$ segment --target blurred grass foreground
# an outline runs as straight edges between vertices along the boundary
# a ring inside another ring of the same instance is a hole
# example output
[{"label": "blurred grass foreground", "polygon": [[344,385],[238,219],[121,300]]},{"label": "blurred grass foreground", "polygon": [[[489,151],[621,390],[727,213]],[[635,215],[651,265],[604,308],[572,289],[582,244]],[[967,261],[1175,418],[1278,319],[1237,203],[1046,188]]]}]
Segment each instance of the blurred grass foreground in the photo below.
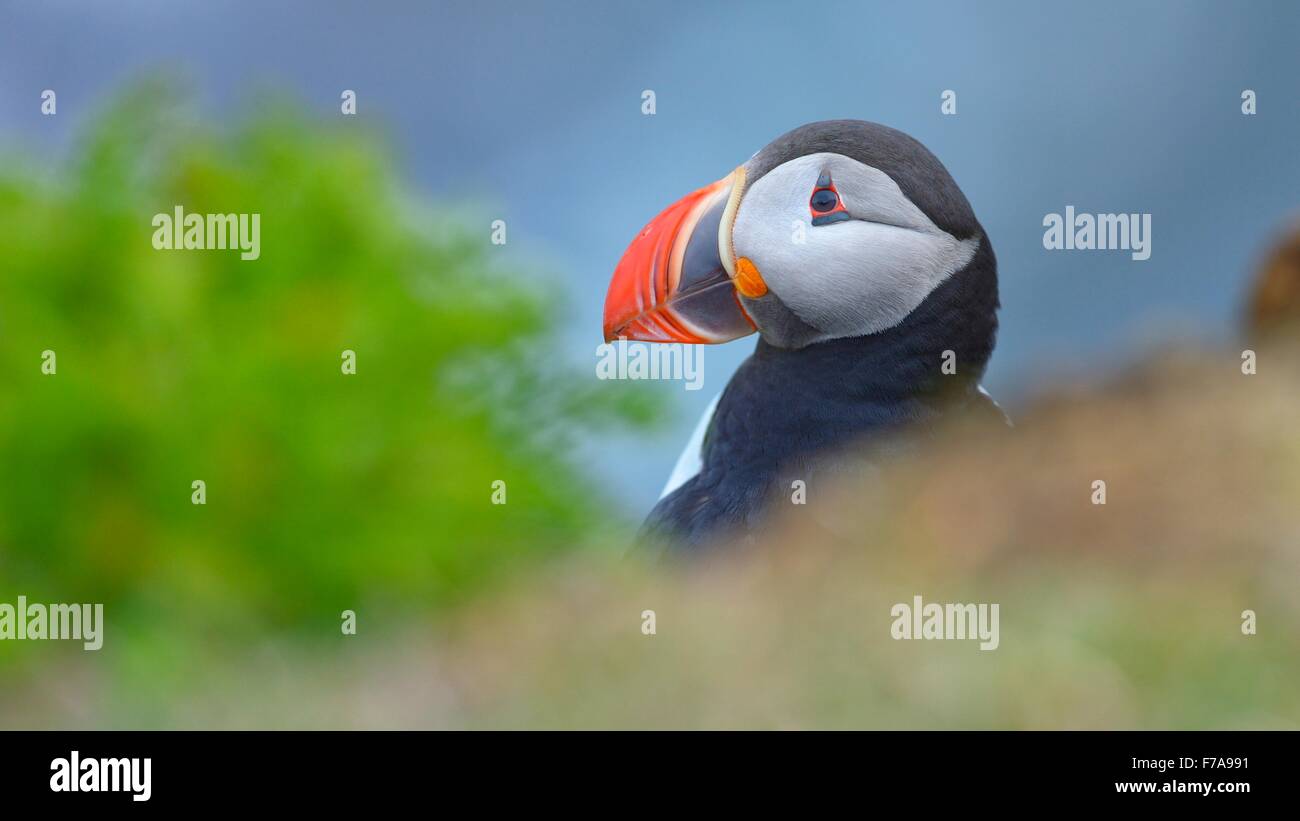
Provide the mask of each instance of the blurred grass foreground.
[{"label": "blurred grass foreground", "polygon": [[[170,85],[149,83],[112,102],[59,166],[40,170],[12,155],[0,167],[0,601],[100,602],[108,615],[105,648],[91,666],[113,691],[139,693],[142,704],[205,673],[213,655],[283,631],[338,640],[342,610],[356,610],[363,633],[388,616],[436,610],[539,558],[584,546],[614,518],[603,495],[567,458],[574,435],[602,425],[643,424],[651,415],[643,400],[569,370],[552,345],[552,322],[559,314],[544,272],[517,270],[491,245],[489,227],[449,217],[402,188],[381,141],[347,121],[314,122],[290,105],[268,103],[235,128],[220,131],[186,115]],[[154,250],[152,217],[178,207],[189,213],[260,213],[261,256],[246,262],[236,250]],[[47,667],[69,659],[74,642],[0,641],[0,682],[48,681]],[[507,504],[492,505],[493,482],[503,481]],[[192,504],[195,480],[205,482],[206,504]],[[355,375],[343,373],[344,351],[355,352]]]},{"label": "blurred grass foreground", "polygon": [[[1300,358],[1281,350],[1259,350],[1260,372],[1243,375],[1236,350],[1162,356],[1102,386],[1054,394],[1024,413],[1008,435],[975,439],[956,429],[872,478],[847,478],[839,487],[810,487],[807,506],[791,506],[757,543],[680,566],[610,565],[587,557],[561,560],[550,573],[467,603],[436,633],[418,632],[355,648],[353,658],[275,657],[221,678],[187,700],[186,724],[417,727],[852,728],[1295,729],[1300,727],[1300,424]],[[928,602],[998,603],[1001,639],[996,650],[982,651],[978,641],[904,641],[892,636],[892,607],[920,595]],[[233,694],[252,691],[262,698],[252,711]],[[1106,504],[1094,504],[1094,481],[1107,481]],[[655,634],[643,634],[643,611],[655,610]]]},{"label": "blurred grass foreground", "polygon": [[[1286,728],[1300,728],[1300,504],[1300,449],[1295,410],[1300,400],[1300,358],[1260,350],[1260,373],[1241,375],[1234,351],[1157,360],[1109,385],[1078,394],[1061,393],[1021,416],[1017,430],[986,440],[952,432],[879,475],[830,488],[810,487],[807,506],[792,506],[759,542],[681,565],[605,561],[596,553],[557,559],[551,567],[465,601],[436,623],[340,640],[328,648],[278,639],[246,650],[235,664],[206,666],[201,683],[169,689],[150,684],[160,700],[126,714],[121,700],[67,673],[18,699],[0,704],[0,721],[12,726],[94,726],[432,728]],[[997,603],[1001,631],[996,651],[982,651],[977,641],[905,641],[892,638],[892,607],[920,595],[928,602]],[[1092,504],[1096,479],[1107,481],[1106,505]],[[645,610],[655,611],[655,634],[643,633]],[[93,654],[75,653],[83,670]]]},{"label": "blurred grass foreground", "polygon": [[[1154,358],[1117,379],[1070,391],[1047,391],[1005,435],[977,439],[955,429],[877,474],[809,488],[807,505],[791,505],[756,543],[676,565],[616,560],[611,546],[622,539],[592,487],[563,457],[576,430],[600,422],[645,421],[647,406],[619,404],[551,362],[545,299],[491,264],[487,243],[405,199],[373,143],[283,114],[263,113],[232,137],[160,126],[156,108],[127,102],[96,127],[68,176],[46,183],[8,171],[0,184],[0,466],[0,600],[104,601],[107,623],[103,650],[85,653],[76,642],[0,642],[0,727],[463,727],[1300,728],[1300,358],[1285,338],[1258,349],[1257,373],[1244,373],[1239,350],[1202,350]],[[236,252],[153,252],[149,218],[179,203],[189,212],[261,212],[262,259],[241,263]],[[975,641],[895,640],[892,609],[921,595],[926,602],[995,603],[1001,608],[998,648],[983,652]],[[358,611],[358,635],[340,635],[339,611]],[[493,480],[508,481],[508,505],[489,504]],[[357,351],[357,375],[340,375],[341,350]],[[58,375],[41,374],[41,351],[58,351]],[[191,505],[191,481],[207,480],[207,505]]]}]

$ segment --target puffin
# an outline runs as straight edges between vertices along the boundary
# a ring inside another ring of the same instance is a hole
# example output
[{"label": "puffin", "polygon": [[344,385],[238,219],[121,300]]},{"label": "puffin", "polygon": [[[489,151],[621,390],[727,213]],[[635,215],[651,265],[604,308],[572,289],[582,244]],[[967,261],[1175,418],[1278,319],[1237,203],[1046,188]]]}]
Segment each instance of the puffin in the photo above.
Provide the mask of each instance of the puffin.
[{"label": "puffin", "polygon": [[887,126],[860,120],[830,120],[803,125],[775,139],[726,176],[683,197],[653,218],[633,240],[614,269],[604,305],[604,339],[673,344],[720,344],[757,333],[756,347],[708,408],[636,542],[689,553],[722,541],[752,539],[781,503],[790,504],[801,486],[811,495],[847,449],[889,455],[891,442],[907,441],[957,414],[1010,424],[980,383],[995,344],[999,303],[995,253],[968,200],[941,162],[915,138]]}]

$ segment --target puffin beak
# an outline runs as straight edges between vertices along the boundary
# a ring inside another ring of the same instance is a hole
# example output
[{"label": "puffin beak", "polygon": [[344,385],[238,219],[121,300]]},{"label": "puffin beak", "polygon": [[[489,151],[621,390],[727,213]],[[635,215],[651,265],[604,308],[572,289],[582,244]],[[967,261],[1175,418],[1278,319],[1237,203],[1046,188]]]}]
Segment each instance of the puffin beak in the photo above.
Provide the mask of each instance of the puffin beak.
[{"label": "puffin beak", "polygon": [[734,282],[736,265],[730,236],[746,178],[743,166],[726,177],[679,200],[650,221],[628,247],[613,274],[604,307],[604,336],[607,343],[619,338],[639,341],[717,344],[754,333],[755,326],[740,303]]}]

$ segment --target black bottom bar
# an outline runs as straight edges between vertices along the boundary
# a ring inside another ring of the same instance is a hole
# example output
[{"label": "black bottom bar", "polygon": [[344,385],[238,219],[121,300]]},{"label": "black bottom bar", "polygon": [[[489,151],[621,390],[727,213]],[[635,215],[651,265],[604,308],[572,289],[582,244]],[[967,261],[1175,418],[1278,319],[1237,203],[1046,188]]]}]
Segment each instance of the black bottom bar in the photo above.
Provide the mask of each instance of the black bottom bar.
[{"label": "black bottom bar", "polygon": [[1157,805],[1194,799],[1214,808],[1235,807],[1256,797],[1283,799],[1295,768],[1294,735],[1288,733],[1008,732],[750,733],[107,732],[4,733],[0,769],[5,801],[35,801],[46,807],[173,807],[238,808],[280,803],[302,808],[410,800],[445,809],[464,797],[495,806],[503,799],[531,800],[542,805],[615,809],[596,795],[622,791],[631,804],[666,803],[703,791],[734,805],[777,798],[832,799],[851,796],[855,806],[877,806],[880,800],[907,797],[1005,807],[1098,803]]}]

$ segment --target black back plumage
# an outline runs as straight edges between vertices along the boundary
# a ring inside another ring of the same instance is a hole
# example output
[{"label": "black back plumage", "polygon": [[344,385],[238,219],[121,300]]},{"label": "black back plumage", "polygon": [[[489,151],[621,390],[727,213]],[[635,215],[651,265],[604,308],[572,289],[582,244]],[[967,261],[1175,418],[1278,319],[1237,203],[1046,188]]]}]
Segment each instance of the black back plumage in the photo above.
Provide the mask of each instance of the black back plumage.
[{"label": "black back plumage", "polygon": [[[901,429],[924,430],[946,414],[956,412],[982,414],[1002,422],[1002,412],[977,387],[994,345],[997,325],[996,258],[979,226],[981,243],[971,262],[940,285],[901,324],[876,334],[830,340],[796,350],[778,349],[761,340],[727,385],[715,411],[703,445],[701,472],[659,502],[645,521],[641,541],[691,549],[723,537],[755,531],[775,498],[788,498],[793,479],[803,479],[810,488],[825,458],[852,445],[868,446]],[[957,373],[945,376],[940,367],[945,349],[956,354]]]}]

